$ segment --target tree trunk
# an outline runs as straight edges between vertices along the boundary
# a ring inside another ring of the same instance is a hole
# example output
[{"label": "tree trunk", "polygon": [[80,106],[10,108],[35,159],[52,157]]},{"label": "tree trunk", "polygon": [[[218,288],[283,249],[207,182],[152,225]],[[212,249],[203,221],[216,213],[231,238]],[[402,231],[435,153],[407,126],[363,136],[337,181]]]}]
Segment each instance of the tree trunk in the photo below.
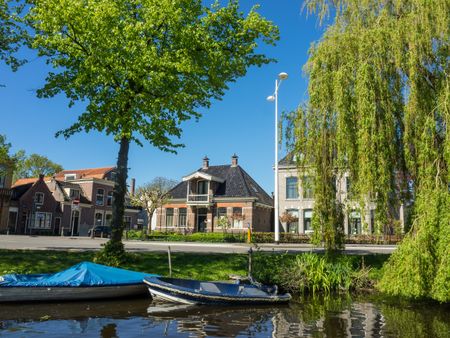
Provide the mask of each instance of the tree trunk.
[{"label": "tree trunk", "polygon": [[147,234],[150,234],[152,229],[151,230],[152,223],[151,225],[152,221],[154,212],[154,210],[150,211],[147,211],[147,222],[148,220],[147,229]]},{"label": "tree trunk", "polygon": [[128,172],[128,156],[130,140],[124,137],[120,140],[120,146],[117,163],[115,182],[113,194],[112,215],[112,232],[110,242],[121,242],[124,228],[124,223],[125,199],[127,187],[126,184]]}]

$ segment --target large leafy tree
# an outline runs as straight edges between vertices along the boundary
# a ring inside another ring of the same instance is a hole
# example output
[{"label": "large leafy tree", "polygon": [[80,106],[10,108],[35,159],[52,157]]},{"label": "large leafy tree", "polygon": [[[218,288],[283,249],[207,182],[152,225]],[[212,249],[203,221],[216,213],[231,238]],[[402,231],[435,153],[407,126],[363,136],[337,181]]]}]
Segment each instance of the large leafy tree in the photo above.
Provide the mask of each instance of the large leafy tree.
[{"label": "large leafy tree", "polygon": [[149,232],[151,228],[152,219],[155,211],[160,207],[167,203],[170,199],[169,191],[177,184],[177,181],[163,177],[156,177],[151,181],[141,186],[136,190],[135,194],[131,196],[131,203],[136,206],[142,207],[145,211],[147,215],[148,226],[147,231]]},{"label": "large leafy tree", "polygon": [[119,144],[112,221],[113,232],[104,252],[123,253],[122,236],[129,147],[132,141],[141,144],[145,141],[164,151],[172,151],[181,145],[173,140],[181,135],[181,123],[193,117],[199,118],[199,107],[209,107],[212,99],[220,99],[227,87],[227,83],[245,74],[248,67],[254,65],[260,66],[272,61],[256,51],[257,42],[272,44],[278,37],[277,27],[263,18],[253,9],[246,16],[239,10],[238,1],[231,1],[223,8],[217,2],[210,8],[203,6],[201,0],[38,0],[33,2],[27,19],[35,32],[31,45],[57,70],[48,74],[45,86],[38,93],[38,97],[47,98],[64,92],[72,104],[83,99],[87,104],[85,110],[73,125],[57,134],[67,137],[82,131],[98,130],[112,136]]},{"label": "large leafy tree", "polygon": [[413,200],[413,225],[406,238],[387,263],[380,288],[387,293],[417,298],[430,297],[443,301],[450,301],[450,195],[449,191],[450,165],[450,34],[450,3],[446,0],[335,0],[308,0],[304,3],[310,11],[316,11],[322,19],[329,11],[335,14],[333,24],[327,28],[322,39],[311,48],[306,70],[309,76],[309,99],[306,105],[290,116],[288,131],[291,137],[291,146],[302,154],[299,159],[301,169],[310,164],[315,173],[316,213],[315,227],[325,232],[324,238],[329,248],[339,247],[342,224],[339,216],[342,206],[331,182],[332,176],[347,171],[351,174],[354,195],[363,211],[371,195],[377,202],[376,218],[385,224],[391,218],[389,206],[395,204],[397,199],[408,198]]},{"label": "large leafy tree", "polygon": [[16,165],[16,169],[14,173],[14,179],[33,177],[37,177],[41,174],[46,176],[50,176],[54,174],[63,170],[62,166],[50,160],[46,157],[38,154],[32,154],[26,157],[24,153],[17,162]]},{"label": "large leafy tree", "polygon": [[0,0],[0,60],[11,66],[14,71],[23,61],[19,60],[15,55],[24,41],[25,32],[19,24],[20,20],[19,14],[22,8],[16,1],[4,0]]}]

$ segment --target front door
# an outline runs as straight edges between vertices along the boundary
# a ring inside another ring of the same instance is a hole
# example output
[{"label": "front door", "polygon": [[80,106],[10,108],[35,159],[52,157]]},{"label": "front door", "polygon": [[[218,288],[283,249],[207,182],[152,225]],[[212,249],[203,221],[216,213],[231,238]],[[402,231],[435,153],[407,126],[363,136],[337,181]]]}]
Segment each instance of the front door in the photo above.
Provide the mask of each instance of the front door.
[{"label": "front door", "polygon": [[201,208],[197,209],[197,231],[200,232],[206,232],[207,228],[207,209],[205,208]]},{"label": "front door", "polygon": [[73,211],[72,214],[72,219],[71,232],[71,236],[76,236],[78,235],[79,227],[79,215],[80,215],[79,211]]}]

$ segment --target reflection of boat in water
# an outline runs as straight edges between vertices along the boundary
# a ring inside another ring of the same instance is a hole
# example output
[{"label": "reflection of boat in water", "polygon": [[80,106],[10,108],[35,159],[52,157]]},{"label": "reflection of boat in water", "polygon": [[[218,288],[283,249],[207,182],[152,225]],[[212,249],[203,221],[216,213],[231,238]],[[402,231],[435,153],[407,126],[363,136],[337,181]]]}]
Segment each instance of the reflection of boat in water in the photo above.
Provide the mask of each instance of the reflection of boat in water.
[{"label": "reflection of boat in water", "polygon": [[214,282],[164,277],[152,276],[144,278],[144,282],[148,287],[151,294],[154,299],[162,300],[186,304],[226,304],[230,305],[275,304],[280,304],[289,302],[291,298],[291,294],[277,294],[277,288],[270,288],[262,285],[248,284],[235,284],[220,282]]},{"label": "reflection of boat in water", "polygon": [[72,267],[57,273],[49,274],[12,274],[0,276],[0,302],[60,301],[73,301],[91,299],[99,299],[129,297],[145,295],[147,291],[145,286],[142,282],[143,278],[149,274],[121,269],[88,262],[82,262]]},{"label": "reflection of boat in water", "polygon": [[51,303],[28,303],[24,304],[10,303],[0,304],[0,322],[3,320],[13,320],[17,322],[21,322],[47,320],[63,320],[67,319],[74,320],[83,320],[90,317],[119,318],[127,318],[131,316],[147,316],[147,309],[151,300],[150,298],[146,299],[134,298],[136,299],[125,299],[108,300],[95,300],[75,302]]},{"label": "reflection of boat in water", "polygon": [[171,321],[176,321],[176,328],[177,332],[188,332],[200,337],[207,336],[212,336],[233,337],[255,331],[255,327],[265,327],[265,323],[269,322],[281,309],[289,307],[286,305],[282,305],[275,307],[271,305],[247,306],[211,306],[180,304],[158,302],[154,301],[150,305],[147,310],[150,318],[154,320],[166,323],[169,328]]}]

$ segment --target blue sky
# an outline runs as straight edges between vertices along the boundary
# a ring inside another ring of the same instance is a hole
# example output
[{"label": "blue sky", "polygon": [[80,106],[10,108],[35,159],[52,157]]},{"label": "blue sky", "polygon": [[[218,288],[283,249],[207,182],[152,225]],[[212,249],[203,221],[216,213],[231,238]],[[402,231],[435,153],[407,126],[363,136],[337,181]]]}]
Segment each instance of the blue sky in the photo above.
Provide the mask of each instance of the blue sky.
[{"label": "blue sky", "polygon": [[[214,101],[210,109],[200,111],[203,115],[197,123],[193,120],[184,123],[181,141],[185,146],[177,154],[165,153],[148,144],[143,147],[131,145],[129,161],[129,177],[135,177],[139,186],[157,176],[163,176],[177,180],[201,166],[201,160],[206,154],[210,159],[210,165],[230,164],[232,153],[239,155],[239,164],[269,193],[273,191],[274,131],[274,104],[266,101],[266,96],[273,94],[275,78],[281,71],[289,73],[289,79],[284,82],[279,92],[279,109],[288,111],[296,108],[307,96],[307,80],[302,71],[310,44],[320,38],[322,30],[315,18],[301,11],[302,1],[282,0],[241,0],[241,6],[244,12],[258,2],[261,6],[259,12],[280,27],[280,40],[275,47],[260,46],[259,50],[279,61],[259,68],[250,68],[246,76],[233,83],[221,101]],[[111,137],[95,132],[77,134],[68,140],[54,137],[55,132],[71,125],[82,111],[82,104],[68,109],[66,98],[62,95],[49,99],[37,99],[34,91],[43,85],[49,67],[32,53],[26,52],[30,62],[13,74],[6,66],[0,65],[0,83],[5,84],[6,88],[0,88],[0,134],[5,134],[13,146],[13,152],[23,148],[27,154],[36,153],[43,155],[69,169],[97,167],[115,165],[118,147]]]}]

